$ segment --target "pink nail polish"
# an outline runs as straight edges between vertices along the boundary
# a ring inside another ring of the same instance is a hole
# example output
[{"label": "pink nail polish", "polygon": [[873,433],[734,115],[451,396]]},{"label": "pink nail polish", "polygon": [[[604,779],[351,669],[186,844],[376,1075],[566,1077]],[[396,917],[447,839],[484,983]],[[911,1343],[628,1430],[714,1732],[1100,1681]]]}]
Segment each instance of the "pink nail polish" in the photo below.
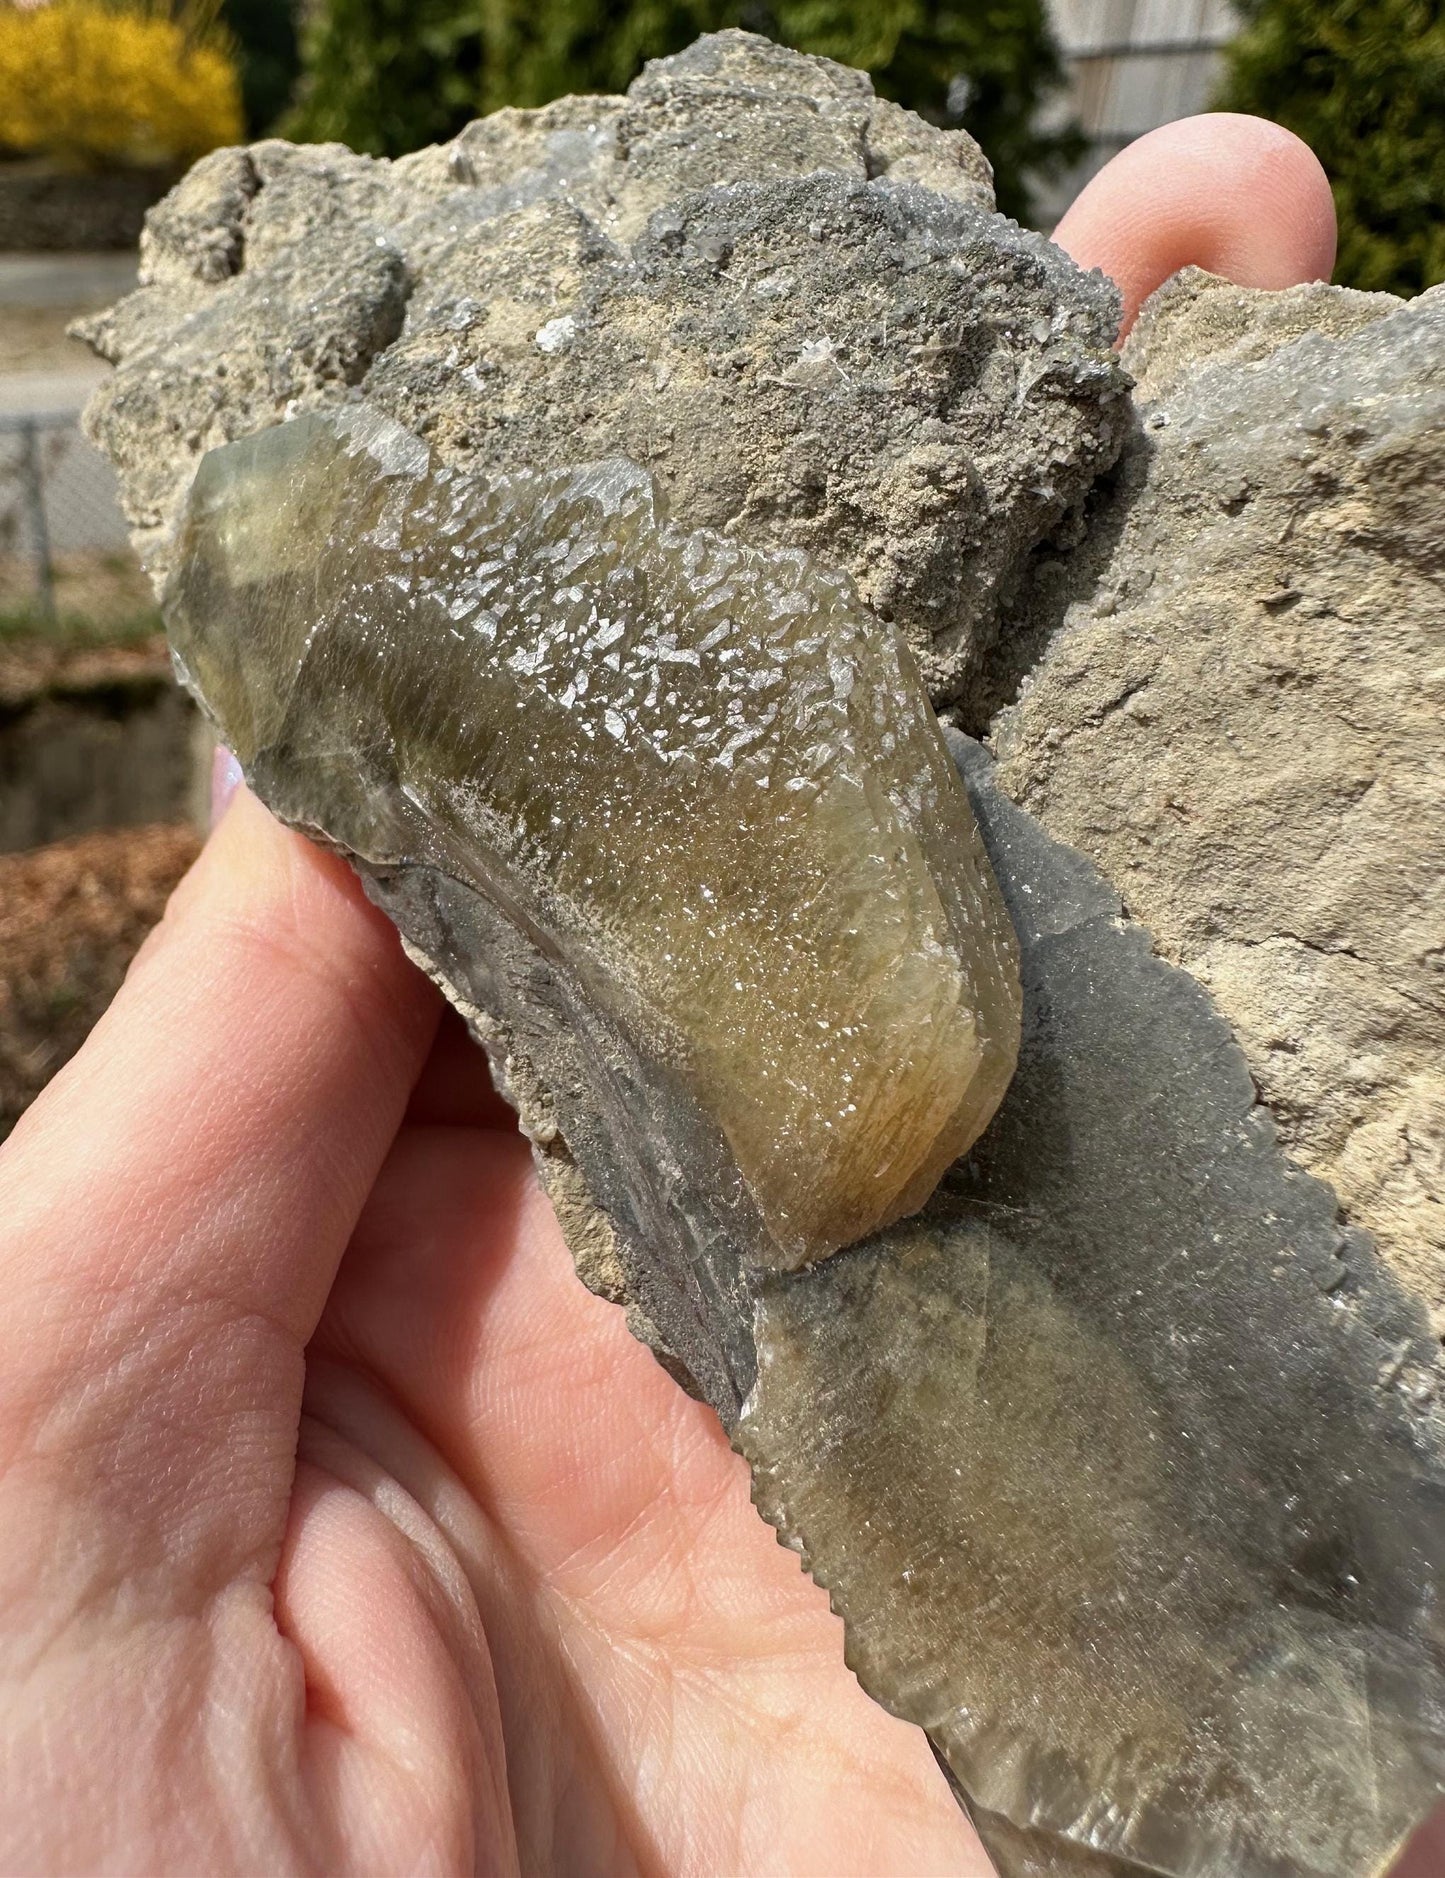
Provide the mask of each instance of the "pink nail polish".
[{"label": "pink nail polish", "polygon": [[241,766],[230,750],[224,746],[218,746],[214,752],[211,779],[211,826],[215,826],[243,778]]}]

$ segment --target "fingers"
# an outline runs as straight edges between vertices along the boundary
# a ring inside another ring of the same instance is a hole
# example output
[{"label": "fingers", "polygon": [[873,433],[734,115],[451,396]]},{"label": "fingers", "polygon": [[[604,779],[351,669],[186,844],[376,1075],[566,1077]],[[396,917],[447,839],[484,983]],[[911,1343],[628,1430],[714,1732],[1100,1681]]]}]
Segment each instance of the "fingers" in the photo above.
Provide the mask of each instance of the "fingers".
[{"label": "fingers", "polygon": [[1389,1878],[1437,1878],[1445,1868],[1445,1805],[1441,1805],[1410,1839],[1399,1860],[1392,1868]]},{"label": "fingers", "polygon": [[301,1350],[320,1312],[342,1251],[394,1133],[435,1025],[436,999],[345,866],[279,826],[245,791],[238,795],[85,1049],[32,1108],[0,1156],[0,1461],[36,1460],[40,1438],[52,1474],[73,1458],[117,1522],[158,1527],[166,1548],[249,1543],[254,1526],[239,1511],[288,1481],[301,1386]]},{"label": "fingers", "polygon": [[448,1459],[515,1536],[525,1532],[539,1569],[578,1552],[604,1504],[623,1530],[664,1514],[681,1488],[677,1447],[699,1442],[725,1449],[714,1417],[686,1397],[627,1331],[620,1312],[599,1302],[577,1279],[551,1208],[538,1187],[526,1143],[515,1133],[436,1127],[404,1130],[372,1194],[313,1348],[375,1376],[445,1448],[447,1431],[457,1431]]},{"label": "fingers", "polygon": [[1279,288],[1330,276],[1334,262],[1336,230],[1333,202],[1325,172],[1309,148],[1289,131],[1260,119],[1227,112],[1188,118],[1152,131],[1128,146],[1091,181],[1060,223],[1053,238],[1084,268],[1099,267],[1119,285],[1125,301],[1120,333],[1127,333],[1145,297],[1182,267],[1196,265],[1248,287]]},{"label": "fingers", "polygon": [[276,1622],[304,1662],[307,1718],[306,1773],[324,1831],[325,1869],[350,1872],[471,1871],[516,1875],[518,1867],[506,1789],[504,1748],[487,1644],[468,1588],[445,1543],[424,1510],[367,1458],[326,1432],[303,1429],[302,1454],[275,1592]]}]

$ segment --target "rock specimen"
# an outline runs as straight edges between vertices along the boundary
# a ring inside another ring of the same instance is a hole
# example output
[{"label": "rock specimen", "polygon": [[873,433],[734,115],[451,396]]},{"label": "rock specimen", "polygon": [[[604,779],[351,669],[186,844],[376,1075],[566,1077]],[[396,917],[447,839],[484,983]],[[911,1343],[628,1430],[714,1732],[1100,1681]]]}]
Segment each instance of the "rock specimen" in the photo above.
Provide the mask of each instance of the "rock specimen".
[{"label": "rock specimen", "polygon": [[500,111],[441,148],[392,162],[275,142],[207,157],[150,219],[140,290],[83,331],[120,369],[89,409],[88,430],[117,463],[139,546],[158,578],[194,466],[204,450],[348,395],[353,386],[449,460],[481,470],[550,469],[623,454],[654,473],[667,515],[682,528],[715,527],[759,547],[806,548],[852,575],[866,603],[905,632],[939,701],[969,688],[994,634],[999,596],[1117,453],[1127,416],[1126,386],[1109,349],[1117,313],[1112,288],[1079,274],[1056,249],[991,213],[987,166],[965,134],[939,131],[873,95],[865,75],[728,32],[650,67],[625,98],[567,99],[538,112]]},{"label": "rock specimen", "polygon": [[[1440,667],[1423,598],[1437,573],[1439,309],[1319,291],[1250,297],[1186,279],[1151,308],[1132,347],[1142,422],[1109,355],[1111,291],[993,215],[973,147],[875,100],[859,76],[730,33],[650,69],[627,96],[496,115],[446,147],[392,164],[272,143],[207,159],[152,219],[143,289],[89,330],[118,368],[90,423],[115,460],[185,668],[273,808],[339,845],[484,1041],[533,1141],[580,1272],[717,1412],[754,1467],[758,1504],[833,1595],[864,1685],[927,1730],[1007,1878],[1375,1878],[1445,1782],[1445,1473],[1432,1341],[1418,1301],[1281,1152],[1237,1044],[1197,980],[1210,977],[1299,1153],[1334,1171],[1407,1277],[1424,1202],[1438,932],[1406,816],[1439,814],[1437,753],[1419,726]],[[986,854],[943,760],[900,635],[939,702],[980,728],[1035,661],[1039,672],[997,727],[1005,799],[980,751],[960,743]],[[916,1217],[903,1218],[994,1102],[1016,1019],[991,862],[1022,948],[1020,1067],[992,1123]],[[1393,1180],[1349,1186],[1350,1156],[1377,1123],[1399,1147]],[[1281,1030],[1266,1001],[1279,970],[1314,989]],[[1350,1152],[1332,1142],[1332,1102],[1358,1099]]]},{"label": "rock specimen", "polygon": [[[207,455],[194,482],[164,605],[176,659],[256,787],[276,810],[376,869],[423,866],[447,877],[452,891],[486,899],[510,934],[491,964],[525,977],[545,965],[639,1070],[609,1126],[646,1144],[633,1205],[615,1225],[647,1242],[671,1209],[692,1233],[717,1231],[742,1262],[797,1267],[917,1209],[995,1111],[1016,1061],[1019,999],[1014,938],[911,655],[860,603],[850,581],[793,552],[764,552],[659,520],[651,475],[625,461],[503,478],[437,466],[421,441],[363,404],[299,418]],[[581,1086],[553,1086],[551,1124],[572,1142],[605,1114],[611,1051],[587,1061]],[[470,970],[453,942],[432,964],[453,985]]]},{"label": "rock specimen", "polygon": [[1445,598],[1445,291],[1408,302],[1313,285],[1278,295],[1243,291],[1196,273],[1181,277],[1153,299],[1124,355],[1139,381],[1142,424],[1081,549],[1042,566],[1014,628],[1026,648],[1048,647],[996,731],[1003,785],[1056,835],[1093,856],[1169,956],[1207,983],[1234,1026],[1290,1153],[1336,1186],[1350,1217],[1373,1230],[1396,1267],[1445,1315]]}]

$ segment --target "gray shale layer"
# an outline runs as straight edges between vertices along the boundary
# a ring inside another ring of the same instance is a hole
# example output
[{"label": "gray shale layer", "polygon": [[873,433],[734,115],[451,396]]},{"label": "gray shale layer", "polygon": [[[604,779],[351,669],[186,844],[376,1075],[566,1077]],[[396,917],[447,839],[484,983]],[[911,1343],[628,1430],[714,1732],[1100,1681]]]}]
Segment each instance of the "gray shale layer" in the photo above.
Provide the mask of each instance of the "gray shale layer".
[{"label": "gray shale layer", "polygon": [[1336,1187],[1349,1217],[1374,1231],[1388,1258],[1445,1322],[1445,369],[1445,288],[1408,302],[1313,285],[1278,294],[1241,291],[1194,271],[1156,294],[1125,350],[1142,419],[1083,545],[1069,557],[1042,556],[1007,626],[1017,665],[1042,653],[994,734],[1004,787],[1054,834],[1091,855],[1168,956],[1206,983],[1237,1034],[1289,1152]]},{"label": "gray shale layer", "polygon": [[[1007,1875],[1368,1878],[1441,1789],[1445,1720],[1438,1352],[1425,1311],[1445,1306],[1445,814],[1438,734],[1445,673],[1445,293],[1406,303],[1319,287],[1268,296],[1191,274],[1155,296],[1125,354],[1136,396],[1109,353],[1113,291],[991,212],[986,166],[971,143],[875,99],[861,76],[730,33],[650,68],[627,95],[496,114],[445,147],[392,163],[272,142],[207,158],[151,217],[142,289],[85,330],[117,369],[87,421],[119,468],[138,545],[161,585],[199,457],[214,446],[361,393],[449,463],[544,470],[624,453],[649,470],[672,519],[841,568],[915,648],[936,705],[994,741],[1000,767],[956,744],[1023,953],[1024,1047],[1017,1079],[994,1124],[921,1216],[791,1278],[717,1268],[703,1320],[668,1304],[679,1276],[622,1217],[628,1137],[577,1067],[589,1015],[564,1009],[499,912],[437,872],[376,873],[367,883],[432,970],[456,986],[518,1100],[582,1273],[717,1411],[754,1464],[758,1502],[845,1614],[850,1662],[880,1701],[925,1726]],[[556,1131],[557,1090],[574,1099],[573,1141]]]}]

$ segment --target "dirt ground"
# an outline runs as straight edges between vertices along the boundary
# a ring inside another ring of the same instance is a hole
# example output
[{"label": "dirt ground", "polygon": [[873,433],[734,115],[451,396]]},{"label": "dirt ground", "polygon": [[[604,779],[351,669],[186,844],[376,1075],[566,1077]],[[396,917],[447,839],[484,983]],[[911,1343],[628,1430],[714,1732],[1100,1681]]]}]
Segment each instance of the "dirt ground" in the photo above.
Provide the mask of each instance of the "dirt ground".
[{"label": "dirt ground", "polygon": [[199,745],[195,711],[176,685],[162,639],[106,645],[0,637],[0,853],[16,853],[102,829],[183,821],[199,812],[198,779],[205,756]]},{"label": "dirt ground", "polygon": [[[107,643],[158,632],[159,616],[150,587],[134,555],[128,551],[99,549],[55,554],[52,569],[55,621],[44,628],[68,643]],[[0,552],[0,640],[34,635],[43,625],[36,612],[35,577],[31,563]]]},{"label": "dirt ground", "polygon": [[[26,1106],[79,1047],[116,992],[131,960],[197,851],[200,837],[178,817],[190,812],[191,718],[172,681],[152,595],[133,556],[120,545],[75,547],[65,539],[66,504],[100,499],[74,466],[58,468],[45,458],[55,482],[53,618],[42,619],[35,608],[33,567],[17,554],[13,530],[0,539],[0,1139],[9,1132]],[[134,284],[135,258],[124,255],[0,255],[0,391],[32,385],[14,410],[37,408],[33,374],[53,375],[60,390],[43,395],[79,404],[97,367],[86,347],[65,335],[70,320],[112,301]]]},{"label": "dirt ground", "polygon": [[91,690],[117,688],[135,680],[169,677],[170,663],[164,637],[155,632],[120,643],[71,638],[0,634],[0,710],[15,712],[48,694],[79,695]]},{"label": "dirt ground", "polygon": [[78,1048],[113,997],[135,952],[161,915],[169,895],[198,852],[199,836],[190,826],[164,825],[93,833],[26,852],[0,855],[0,1139],[7,1135],[27,1105]]}]

